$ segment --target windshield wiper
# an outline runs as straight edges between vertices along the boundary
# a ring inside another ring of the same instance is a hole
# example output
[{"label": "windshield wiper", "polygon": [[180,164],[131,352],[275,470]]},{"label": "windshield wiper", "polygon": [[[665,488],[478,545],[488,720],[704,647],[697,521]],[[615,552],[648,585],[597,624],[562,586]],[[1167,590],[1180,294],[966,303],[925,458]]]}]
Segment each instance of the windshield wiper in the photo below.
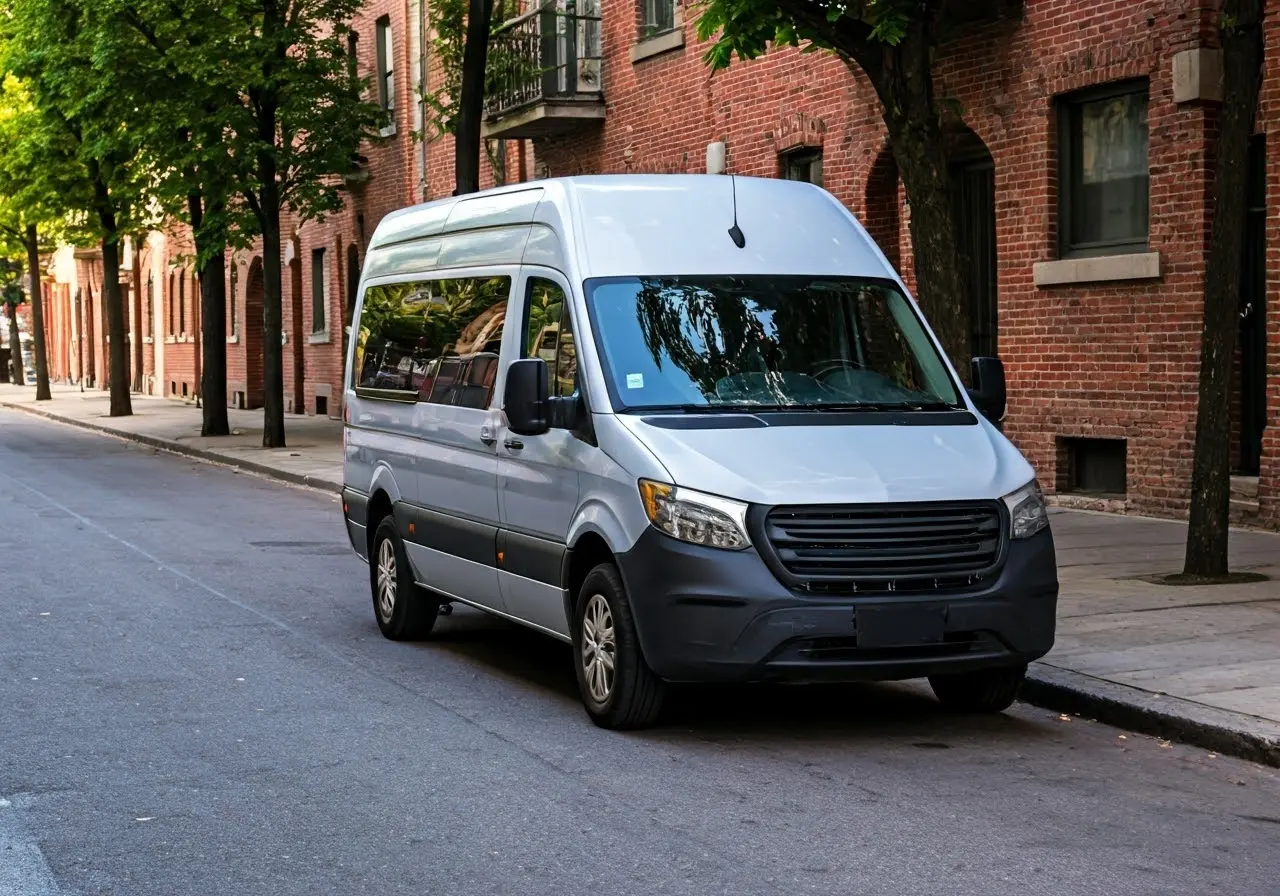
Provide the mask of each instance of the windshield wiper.
[{"label": "windshield wiper", "polygon": [[905,402],[850,402],[812,403],[801,406],[806,410],[829,411],[843,412],[848,411],[933,411],[964,410],[959,406],[951,405],[944,402],[914,401]]},{"label": "windshield wiper", "polygon": [[793,404],[753,404],[749,403],[697,404],[679,404],[631,407],[625,410],[632,413],[651,413],[678,412],[692,414],[740,413],[752,414],[761,413],[818,411],[823,412],[949,411],[964,410],[961,406],[950,405],[944,402],[798,402]]},{"label": "windshield wiper", "polygon": [[679,404],[632,407],[625,409],[629,412],[639,413],[660,412],[679,412],[695,414],[714,413],[751,413],[798,409],[803,406],[796,405],[757,404],[745,403],[691,404]]}]

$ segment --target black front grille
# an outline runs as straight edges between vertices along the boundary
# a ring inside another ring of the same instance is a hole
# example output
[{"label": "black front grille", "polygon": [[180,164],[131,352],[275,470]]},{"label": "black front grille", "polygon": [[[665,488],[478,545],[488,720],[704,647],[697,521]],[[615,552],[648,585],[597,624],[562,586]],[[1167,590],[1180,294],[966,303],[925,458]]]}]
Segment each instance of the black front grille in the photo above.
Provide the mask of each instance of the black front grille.
[{"label": "black front grille", "polygon": [[1003,515],[997,502],[970,502],[796,507],[779,507],[768,512],[763,521],[764,535],[774,554],[775,570],[786,584],[796,589],[820,594],[879,593],[930,593],[960,591],[978,587],[995,572],[1002,558]]}]

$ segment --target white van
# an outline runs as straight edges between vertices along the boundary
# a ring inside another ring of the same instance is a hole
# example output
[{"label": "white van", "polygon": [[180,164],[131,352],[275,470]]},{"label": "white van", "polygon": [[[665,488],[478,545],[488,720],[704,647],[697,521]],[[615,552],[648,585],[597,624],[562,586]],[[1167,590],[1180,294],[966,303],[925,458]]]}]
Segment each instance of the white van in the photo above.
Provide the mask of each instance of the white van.
[{"label": "white van", "polygon": [[966,392],[898,276],[858,221],[827,192],[808,184],[771,179],[681,175],[580,177],[539,181],[421,205],[386,217],[370,242],[347,359],[343,512],[352,546],[369,563],[374,615],[388,639],[429,636],[443,607],[460,602],[571,643],[581,695],[591,719],[607,728],[639,727],[656,721],[669,683],[715,681],[812,681],[928,678],[942,704],[965,711],[1000,712],[1013,703],[1027,666],[1053,645],[1058,587],[1054,543],[1034,470],[993,424],[1005,414],[1004,372],[999,360],[974,359],[972,390]]}]

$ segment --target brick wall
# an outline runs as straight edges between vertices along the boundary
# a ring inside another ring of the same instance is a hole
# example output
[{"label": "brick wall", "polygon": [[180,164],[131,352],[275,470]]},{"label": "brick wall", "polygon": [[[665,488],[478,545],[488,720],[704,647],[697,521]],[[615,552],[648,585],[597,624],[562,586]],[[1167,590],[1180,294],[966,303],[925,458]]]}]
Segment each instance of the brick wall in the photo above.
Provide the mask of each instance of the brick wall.
[{"label": "brick wall", "polygon": [[[938,97],[957,99],[966,127],[984,143],[995,164],[1000,350],[1010,378],[1010,410],[1005,430],[1036,466],[1048,492],[1065,484],[1063,438],[1114,438],[1127,440],[1127,501],[1086,502],[1145,514],[1182,515],[1187,506],[1194,427],[1204,264],[1211,218],[1213,105],[1173,103],[1173,54],[1214,41],[1211,5],[1162,0],[1124,2],[1026,3],[1020,20],[970,25],[942,52],[936,69]],[[778,176],[780,153],[800,144],[824,149],[824,185],[858,214],[912,285],[909,216],[886,143],[877,101],[867,80],[831,56],[783,50],[712,75],[704,65],[692,24],[685,24],[683,47],[633,63],[629,55],[636,43],[635,0],[603,0],[606,121],[536,145],[540,161],[551,176],[593,172],[696,172],[704,170],[707,143],[724,140],[730,173]],[[1160,278],[1122,282],[1036,288],[1032,265],[1058,257],[1055,95],[1140,75],[1149,78],[1150,249],[1161,256]],[[1280,383],[1274,375],[1280,354],[1280,312],[1270,314],[1272,391],[1261,488],[1265,512],[1275,522],[1280,428],[1275,425]],[[1271,52],[1260,130],[1280,116],[1276,52]],[[1280,197],[1280,168],[1273,153],[1271,195]],[[1276,34],[1280,3],[1270,13],[1270,34]]]}]

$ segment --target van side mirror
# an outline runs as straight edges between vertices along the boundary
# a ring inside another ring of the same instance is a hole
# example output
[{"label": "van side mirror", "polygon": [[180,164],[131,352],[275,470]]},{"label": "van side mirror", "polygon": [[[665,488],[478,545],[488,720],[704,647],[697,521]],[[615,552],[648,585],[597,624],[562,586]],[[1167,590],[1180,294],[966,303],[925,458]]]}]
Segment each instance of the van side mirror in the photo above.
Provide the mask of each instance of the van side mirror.
[{"label": "van side mirror", "polygon": [[1000,359],[992,357],[974,357],[972,361],[972,387],[968,390],[970,397],[981,413],[993,423],[998,423],[1003,420],[1007,409],[1007,395],[1005,373],[1003,363]]},{"label": "van side mirror", "polygon": [[547,363],[540,357],[515,361],[508,367],[504,392],[504,409],[510,430],[519,435],[529,436],[540,435],[549,431],[549,381]]}]

